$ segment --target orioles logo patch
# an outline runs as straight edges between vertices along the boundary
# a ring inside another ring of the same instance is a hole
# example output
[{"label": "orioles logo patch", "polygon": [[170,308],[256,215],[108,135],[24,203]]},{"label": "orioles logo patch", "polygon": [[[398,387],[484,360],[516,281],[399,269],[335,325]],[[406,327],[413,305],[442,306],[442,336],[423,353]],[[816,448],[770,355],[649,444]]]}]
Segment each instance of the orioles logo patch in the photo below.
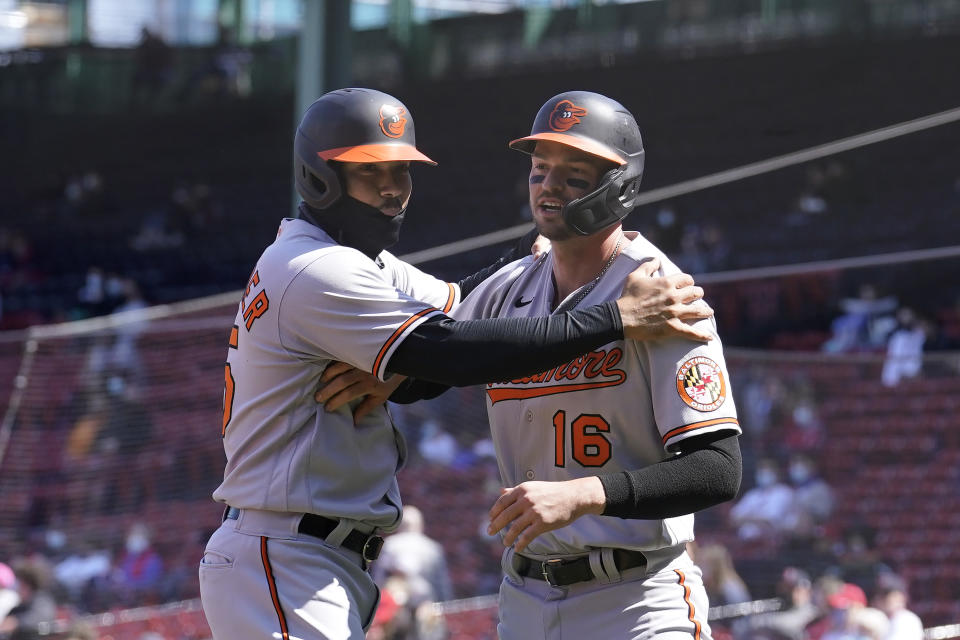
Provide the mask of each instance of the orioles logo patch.
[{"label": "orioles logo patch", "polygon": [[394,138],[400,138],[404,133],[405,127],[407,120],[404,116],[405,112],[405,108],[398,105],[391,105],[385,104],[381,106],[379,113],[380,115],[379,125],[383,133],[389,137]]},{"label": "orioles logo patch", "polygon": [[549,125],[552,130],[560,132],[569,130],[575,124],[580,122],[580,116],[584,116],[588,114],[587,109],[577,106],[569,100],[564,99],[557,103],[550,115],[549,121]]},{"label": "orioles logo patch", "polygon": [[726,397],[726,386],[720,366],[710,358],[698,356],[688,360],[681,365],[677,374],[677,390],[682,400],[696,411],[707,412],[715,410],[722,405]]}]

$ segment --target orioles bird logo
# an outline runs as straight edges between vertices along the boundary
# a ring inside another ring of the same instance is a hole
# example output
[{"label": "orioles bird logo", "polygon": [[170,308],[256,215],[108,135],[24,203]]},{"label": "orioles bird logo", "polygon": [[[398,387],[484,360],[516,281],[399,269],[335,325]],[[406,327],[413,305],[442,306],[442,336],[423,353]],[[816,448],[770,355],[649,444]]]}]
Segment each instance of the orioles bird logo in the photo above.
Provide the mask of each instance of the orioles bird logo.
[{"label": "orioles bird logo", "polygon": [[579,116],[583,116],[587,115],[587,110],[574,104],[569,100],[564,99],[557,103],[550,115],[549,122],[550,128],[555,131],[567,131],[575,124],[580,122]]},{"label": "orioles bird logo", "polygon": [[382,131],[386,136],[393,138],[400,138],[404,133],[405,127],[407,120],[404,116],[405,112],[405,108],[401,106],[384,104],[381,107],[379,112],[380,116],[379,124]]}]

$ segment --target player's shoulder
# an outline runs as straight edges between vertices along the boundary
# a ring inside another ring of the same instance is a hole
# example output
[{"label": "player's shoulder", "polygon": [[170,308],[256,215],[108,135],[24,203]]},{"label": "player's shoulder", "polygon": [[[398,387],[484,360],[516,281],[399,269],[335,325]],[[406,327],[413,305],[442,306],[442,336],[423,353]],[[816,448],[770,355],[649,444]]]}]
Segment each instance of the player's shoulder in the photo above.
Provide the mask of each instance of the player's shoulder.
[{"label": "player's shoulder", "polygon": [[356,249],[338,244],[323,230],[303,220],[287,218],[283,221],[275,241],[265,251],[261,258],[261,262],[271,267],[270,271],[279,278],[291,281],[305,280],[328,282],[350,279],[350,274],[358,274],[365,278],[379,275],[379,269],[374,261]]},{"label": "player's shoulder", "polygon": [[623,255],[627,256],[634,260],[639,264],[652,258],[657,258],[660,262],[660,270],[662,275],[667,276],[676,274],[681,272],[681,269],[658,247],[638,232],[634,231],[624,231],[625,235],[630,239],[630,243],[623,251]]},{"label": "player's shoulder", "polygon": [[527,256],[504,265],[485,279],[472,291],[466,297],[451,315],[457,319],[483,317],[489,317],[493,309],[497,308],[501,301],[510,295],[515,286],[523,287],[546,262],[548,253],[536,259],[532,256]]},{"label": "player's shoulder", "polygon": [[528,278],[551,263],[552,257],[548,250],[536,258],[530,254],[504,265],[487,279],[483,284],[488,284],[488,288],[504,288],[522,278]]}]

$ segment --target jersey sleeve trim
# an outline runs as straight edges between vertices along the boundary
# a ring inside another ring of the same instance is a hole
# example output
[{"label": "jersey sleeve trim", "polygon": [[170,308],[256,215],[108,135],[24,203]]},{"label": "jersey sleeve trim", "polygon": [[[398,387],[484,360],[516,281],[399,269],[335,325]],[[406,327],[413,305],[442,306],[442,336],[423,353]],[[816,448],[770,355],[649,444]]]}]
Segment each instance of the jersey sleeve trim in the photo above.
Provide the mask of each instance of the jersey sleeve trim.
[{"label": "jersey sleeve trim", "polygon": [[[662,441],[665,446],[671,440],[681,435],[688,434],[693,431],[715,427],[722,425],[728,425],[739,433],[740,427],[738,420],[732,417],[725,417],[692,423],[674,428],[662,436]],[[708,429],[715,432],[719,429]]]},{"label": "jersey sleeve trim", "polygon": [[407,319],[401,326],[397,328],[385,342],[379,351],[375,359],[371,373],[382,380],[382,368],[387,356],[399,339],[413,324],[423,320],[428,316],[440,311],[433,307],[428,307]]},{"label": "jersey sleeve trim", "polygon": [[453,307],[456,304],[458,295],[458,289],[455,285],[451,283],[447,283],[449,290],[448,298],[442,310],[444,313],[448,313]]}]

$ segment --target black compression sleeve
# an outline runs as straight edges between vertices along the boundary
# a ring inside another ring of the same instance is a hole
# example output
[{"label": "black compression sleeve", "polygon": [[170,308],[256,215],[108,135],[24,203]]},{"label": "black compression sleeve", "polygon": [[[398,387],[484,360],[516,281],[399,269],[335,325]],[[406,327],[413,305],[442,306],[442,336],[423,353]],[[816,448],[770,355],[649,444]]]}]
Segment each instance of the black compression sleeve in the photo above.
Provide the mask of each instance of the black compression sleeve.
[{"label": "black compression sleeve", "polygon": [[461,280],[457,283],[461,292],[461,299],[466,297],[472,290],[488,277],[507,264],[530,254],[532,245],[538,234],[538,230],[535,226],[533,229],[525,234],[517,242],[505,255],[492,264],[469,276]]},{"label": "black compression sleeve", "polygon": [[400,404],[409,404],[421,400],[430,399],[439,396],[451,387],[448,385],[431,382],[415,378],[406,378],[389,397],[389,401]]},{"label": "black compression sleeve", "polygon": [[644,468],[599,476],[605,491],[607,502],[603,515],[631,519],[658,519],[688,514],[730,500],[736,496],[740,486],[742,463],[737,435],[708,434],[704,436],[690,438],[682,444],[680,454]]},{"label": "black compression sleeve", "polygon": [[457,321],[444,317],[422,323],[399,345],[387,364],[387,371],[452,386],[465,386],[512,379],[545,371],[610,342],[623,339],[623,328],[616,301],[545,317],[531,318],[505,318]]}]

